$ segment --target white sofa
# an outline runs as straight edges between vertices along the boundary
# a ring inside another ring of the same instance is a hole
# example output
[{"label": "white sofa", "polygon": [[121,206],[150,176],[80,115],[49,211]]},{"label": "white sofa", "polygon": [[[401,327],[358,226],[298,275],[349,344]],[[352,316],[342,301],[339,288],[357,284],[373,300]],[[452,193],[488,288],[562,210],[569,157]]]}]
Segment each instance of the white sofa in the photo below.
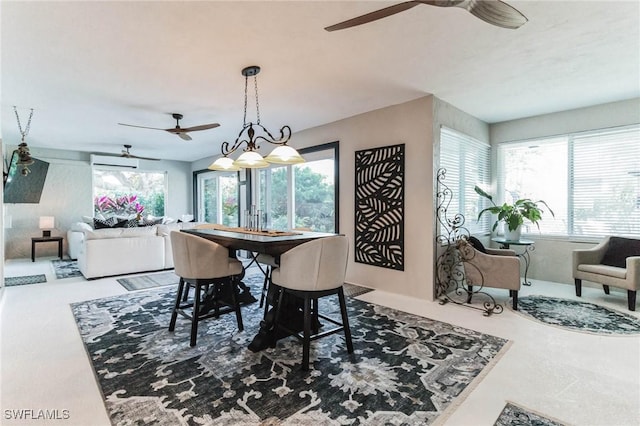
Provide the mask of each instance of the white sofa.
[{"label": "white sofa", "polygon": [[174,268],[170,237],[170,231],[192,228],[198,224],[193,222],[179,223],[132,228],[116,228],[94,229],[86,223],[79,222],[72,225],[67,234],[70,257],[78,260],[78,267],[86,279],[133,273],[169,269]]}]

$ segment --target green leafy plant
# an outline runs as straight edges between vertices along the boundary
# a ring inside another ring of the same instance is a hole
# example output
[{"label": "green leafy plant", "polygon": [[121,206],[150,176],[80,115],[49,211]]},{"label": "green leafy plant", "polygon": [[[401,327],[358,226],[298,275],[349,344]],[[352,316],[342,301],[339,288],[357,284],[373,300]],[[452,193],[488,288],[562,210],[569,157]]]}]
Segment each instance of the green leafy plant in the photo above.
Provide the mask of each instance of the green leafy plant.
[{"label": "green leafy plant", "polygon": [[539,228],[538,222],[542,219],[542,215],[544,211],[540,208],[539,204],[544,205],[549,211],[554,218],[554,213],[544,200],[539,200],[534,202],[530,199],[518,199],[512,204],[505,203],[501,205],[496,205],[492,196],[477,186],[474,189],[476,193],[490,201],[494,205],[484,209],[478,214],[478,221],[484,213],[489,212],[498,215],[498,217],[492,228],[493,232],[502,220],[507,224],[509,231],[514,231],[524,223],[524,218],[533,223]]}]

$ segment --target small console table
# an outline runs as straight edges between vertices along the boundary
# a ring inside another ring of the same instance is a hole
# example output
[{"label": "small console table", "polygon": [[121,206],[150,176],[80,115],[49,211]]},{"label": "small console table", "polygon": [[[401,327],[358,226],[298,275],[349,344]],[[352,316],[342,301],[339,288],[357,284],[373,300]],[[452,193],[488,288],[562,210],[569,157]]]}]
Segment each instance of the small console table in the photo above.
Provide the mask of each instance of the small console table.
[{"label": "small console table", "polygon": [[37,243],[56,242],[58,243],[58,255],[61,260],[63,259],[63,237],[32,237],[31,248],[31,254],[32,262],[35,262],[35,248]]},{"label": "small console table", "polygon": [[500,248],[509,249],[511,245],[516,246],[521,246],[525,249],[520,253],[516,252],[516,254],[519,258],[523,259],[525,264],[524,275],[524,279],[521,285],[529,286],[532,284],[527,278],[528,271],[530,263],[530,252],[533,252],[535,249],[535,241],[526,239],[513,240],[509,240],[503,237],[496,237],[491,240],[500,244]]}]

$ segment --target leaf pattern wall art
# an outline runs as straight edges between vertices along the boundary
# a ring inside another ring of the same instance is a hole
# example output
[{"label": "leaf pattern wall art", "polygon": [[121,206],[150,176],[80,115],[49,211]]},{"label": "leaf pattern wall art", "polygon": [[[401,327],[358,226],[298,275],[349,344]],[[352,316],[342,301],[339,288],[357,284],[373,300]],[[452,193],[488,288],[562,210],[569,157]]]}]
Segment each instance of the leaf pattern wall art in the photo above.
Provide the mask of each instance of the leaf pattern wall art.
[{"label": "leaf pattern wall art", "polygon": [[355,262],[398,270],[404,270],[404,188],[405,144],[401,144],[379,148],[355,151]]}]

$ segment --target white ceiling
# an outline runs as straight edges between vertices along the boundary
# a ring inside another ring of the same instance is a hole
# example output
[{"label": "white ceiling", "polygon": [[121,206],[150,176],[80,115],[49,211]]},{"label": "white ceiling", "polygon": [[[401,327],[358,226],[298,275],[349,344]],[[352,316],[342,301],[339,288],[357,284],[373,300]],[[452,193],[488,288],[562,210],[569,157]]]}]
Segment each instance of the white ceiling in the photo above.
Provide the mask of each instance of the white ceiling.
[{"label": "white ceiling", "polygon": [[[262,123],[273,132],[288,123],[294,132],[389,105],[401,103],[430,93],[466,112],[489,123],[638,97],[640,93],[640,1],[509,1],[530,20],[517,31],[491,26],[461,9],[422,5],[367,25],[330,33],[324,27],[398,2],[294,1],[53,2],[1,1],[1,133],[4,144],[17,145],[21,139],[12,105],[16,105],[24,128],[31,107],[35,110],[30,133],[26,140],[29,146],[97,152],[120,153],[123,144],[133,144],[132,154],[190,161],[219,153],[220,143],[234,140],[242,124],[244,84],[241,68],[253,64],[263,67],[258,77]],[[118,126],[119,122],[162,128],[174,127],[170,112],[184,113],[183,128],[218,121],[220,128],[190,133],[194,140],[188,142],[166,132]],[[255,114],[249,99],[249,119]]]}]

